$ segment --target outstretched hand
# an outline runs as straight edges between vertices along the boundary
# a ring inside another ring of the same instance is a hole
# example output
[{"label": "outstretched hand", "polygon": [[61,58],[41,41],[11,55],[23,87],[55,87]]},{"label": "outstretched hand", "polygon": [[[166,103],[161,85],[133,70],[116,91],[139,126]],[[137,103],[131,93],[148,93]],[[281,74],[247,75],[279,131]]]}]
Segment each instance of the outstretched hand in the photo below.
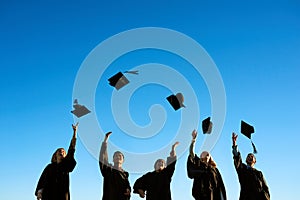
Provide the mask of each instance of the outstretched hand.
[{"label": "outstretched hand", "polygon": [[238,135],[233,132],[232,134],[232,138],[233,146],[236,146],[236,143]]},{"label": "outstretched hand", "polygon": [[77,131],[79,123],[78,121],[75,125],[73,124],[72,123],[73,133],[73,138],[76,138],[77,135]]},{"label": "outstretched hand", "polygon": [[175,142],[172,146],[172,148],[170,154],[171,157],[175,157],[176,155],[176,151],[175,150],[176,148],[179,144],[178,140],[177,142]]},{"label": "outstretched hand", "polygon": [[108,131],[105,135],[104,142],[107,142],[108,140],[108,139],[112,133],[111,130],[109,133]]},{"label": "outstretched hand", "polygon": [[179,144],[178,140],[177,142],[175,142],[172,146],[172,150],[176,150],[175,149]]},{"label": "outstretched hand", "polygon": [[76,144],[77,132],[79,122],[78,124],[78,121],[75,125],[73,124],[72,123],[73,132],[73,136],[71,142],[71,146],[75,149]]},{"label": "outstretched hand", "polygon": [[192,133],[192,139],[196,139],[197,135],[198,134],[196,130],[194,129]]},{"label": "outstretched hand", "polygon": [[141,189],[138,189],[139,196],[142,198],[146,197],[145,196],[145,191]]}]

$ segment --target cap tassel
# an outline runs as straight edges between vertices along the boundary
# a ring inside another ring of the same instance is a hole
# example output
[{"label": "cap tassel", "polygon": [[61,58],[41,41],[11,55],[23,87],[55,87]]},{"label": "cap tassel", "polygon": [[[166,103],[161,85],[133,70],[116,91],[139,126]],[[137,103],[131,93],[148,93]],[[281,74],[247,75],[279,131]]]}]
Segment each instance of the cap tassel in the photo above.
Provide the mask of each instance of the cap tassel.
[{"label": "cap tassel", "polygon": [[253,142],[251,141],[253,149],[253,153],[256,154],[257,152],[257,150]]},{"label": "cap tassel", "polygon": [[126,71],[123,73],[126,73],[138,75],[138,70],[134,70],[130,71]]}]

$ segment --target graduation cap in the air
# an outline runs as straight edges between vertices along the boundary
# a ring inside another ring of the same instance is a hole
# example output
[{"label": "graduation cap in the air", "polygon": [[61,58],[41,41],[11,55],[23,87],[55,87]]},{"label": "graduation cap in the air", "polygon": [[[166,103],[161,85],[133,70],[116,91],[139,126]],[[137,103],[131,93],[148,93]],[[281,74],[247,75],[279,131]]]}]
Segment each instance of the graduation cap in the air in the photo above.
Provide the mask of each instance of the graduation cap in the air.
[{"label": "graduation cap in the air", "polygon": [[[123,87],[129,83],[129,81],[126,77],[122,72],[118,72],[118,73],[114,75],[108,79],[110,85],[114,87],[118,90]],[[138,72],[137,70],[135,71],[125,71],[124,73],[136,74],[137,76]]]},{"label": "graduation cap in the air", "polygon": [[210,120],[212,118],[208,117],[202,121],[202,128],[203,134],[209,134],[211,133],[213,124]]},{"label": "graduation cap in the air", "polygon": [[175,110],[177,110],[181,108],[181,107],[185,107],[184,103],[183,105],[184,99],[184,97],[182,93],[176,93],[178,94],[174,95],[173,94],[169,96],[166,98],[171,105],[174,109]]},{"label": "graduation cap in the air", "polygon": [[251,139],[251,134],[254,133],[254,127],[251,125],[242,120],[241,121],[241,133],[251,140],[251,142],[253,149],[253,153],[257,153],[257,150],[254,144]]},{"label": "graduation cap in the air", "polygon": [[74,101],[73,108],[74,106],[74,110],[70,112],[73,113],[77,118],[78,116],[78,118],[83,116],[91,112],[90,110],[89,110],[83,105],[78,104],[78,100],[76,98]]}]

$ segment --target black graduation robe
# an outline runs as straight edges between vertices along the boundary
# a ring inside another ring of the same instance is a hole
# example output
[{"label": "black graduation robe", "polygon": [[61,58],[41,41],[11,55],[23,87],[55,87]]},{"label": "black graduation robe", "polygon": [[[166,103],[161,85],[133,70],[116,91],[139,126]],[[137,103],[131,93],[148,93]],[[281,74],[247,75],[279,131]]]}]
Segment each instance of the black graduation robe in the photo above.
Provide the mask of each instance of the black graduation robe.
[{"label": "black graduation robe", "polygon": [[262,172],[254,168],[248,167],[246,164],[242,163],[240,152],[238,152],[238,155],[233,157],[234,158],[234,162],[235,168],[237,172],[240,184],[241,189],[240,192],[240,200],[269,200],[270,196],[269,189],[263,176]]},{"label": "black graduation robe", "polygon": [[167,167],[161,171],[160,172],[152,171],[154,172],[149,172],[144,175],[138,179],[136,181],[133,187],[134,191],[133,192],[138,194],[138,189],[143,189],[141,190],[146,191],[146,200],[171,200],[171,194],[170,185],[171,181],[175,168],[176,161],[176,157],[168,157],[167,160]]},{"label": "black graduation robe", "polygon": [[192,193],[193,197],[197,200],[227,200],[225,187],[220,173],[218,169],[207,164],[201,161],[199,157],[196,154],[193,160],[189,155],[187,162],[187,169],[188,177],[195,180],[193,182]]},{"label": "black graduation robe", "polygon": [[130,184],[128,180],[129,174],[129,173],[125,171],[121,171],[114,169],[112,165],[108,163],[107,147],[107,143],[103,142],[101,146],[99,162],[99,165],[101,173],[104,179],[103,182],[103,193],[102,200],[128,200],[130,199],[130,195],[123,195],[125,194],[127,189],[131,190]]},{"label": "black graduation robe", "polygon": [[66,156],[60,163],[49,163],[43,171],[41,176],[39,180],[35,191],[35,195],[37,195],[38,190],[43,189],[42,195],[42,199],[45,200],[70,200],[69,183],[69,173],[72,172],[76,165],[76,160],[75,162],[74,156],[75,148],[70,144],[67,155]]}]

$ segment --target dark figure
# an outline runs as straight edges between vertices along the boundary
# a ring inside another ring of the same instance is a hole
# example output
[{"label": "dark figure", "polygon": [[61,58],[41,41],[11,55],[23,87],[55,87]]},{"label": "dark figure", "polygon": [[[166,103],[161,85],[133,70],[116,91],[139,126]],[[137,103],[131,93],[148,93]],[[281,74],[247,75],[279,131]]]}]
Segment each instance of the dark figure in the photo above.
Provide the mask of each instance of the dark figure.
[{"label": "dark figure", "polygon": [[200,159],[194,152],[194,144],[196,140],[197,134],[196,129],[192,133],[192,141],[190,147],[190,154],[188,158],[187,165],[187,172],[189,178],[194,179],[192,191],[192,194],[195,200],[226,200],[226,192],[224,184],[220,173],[218,169],[216,164],[211,156],[207,151],[203,151],[200,156]]},{"label": "dark figure", "polygon": [[170,153],[170,155],[167,159],[167,167],[164,159],[159,159],[155,162],[154,167],[155,170],[147,173],[138,179],[136,181],[133,187],[134,191],[132,192],[139,194],[140,197],[143,198],[146,196],[146,200],[171,200],[171,194],[170,185],[173,173],[174,173],[176,161],[177,158],[175,149],[179,143],[177,141],[172,147],[172,149]]},{"label": "dark figure", "polygon": [[112,132],[108,132],[105,137],[103,142],[101,146],[99,158],[99,165],[101,173],[104,179],[103,182],[103,195],[102,200],[129,200],[130,198],[131,189],[130,184],[128,180],[129,175],[128,172],[127,172],[122,169],[122,165],[124,161],[124,156],[121,152],[117,151],[114,153],[113,158],[113,165],[109,163],[108,164],[107,142],[107,141],[109,137]]},{"label": "dark figure", "polygon": [[233,153],[234,165],[237,172],[240,184],[241,189],[240,192],[240,200],[268,200],[270,199],[270,195],[268,187],[265,180],[264,179],[262,172],[254,168],[256,161],[254,154],[250,153],[247,156],[246,160],[246,164],[242,163],[240,152],[239,152],[236,144],[237,136],[234,132],[232,135],[233,147],[232,145],[233,151]]},{"label": "dark figure", "polygon": [[35,192],[35,196],[36,194],[38,200],[70,200],[69,183],[69,173],[72,172],[76,165],[76,162],[74,158],[75,149],[76,141],[76,135],[78,124],[72,125],[73,131],[73,135],[67,154],[64,148],[58,148],[52,156],[51,163],[47,165],[42,174],[39,180]]}]

